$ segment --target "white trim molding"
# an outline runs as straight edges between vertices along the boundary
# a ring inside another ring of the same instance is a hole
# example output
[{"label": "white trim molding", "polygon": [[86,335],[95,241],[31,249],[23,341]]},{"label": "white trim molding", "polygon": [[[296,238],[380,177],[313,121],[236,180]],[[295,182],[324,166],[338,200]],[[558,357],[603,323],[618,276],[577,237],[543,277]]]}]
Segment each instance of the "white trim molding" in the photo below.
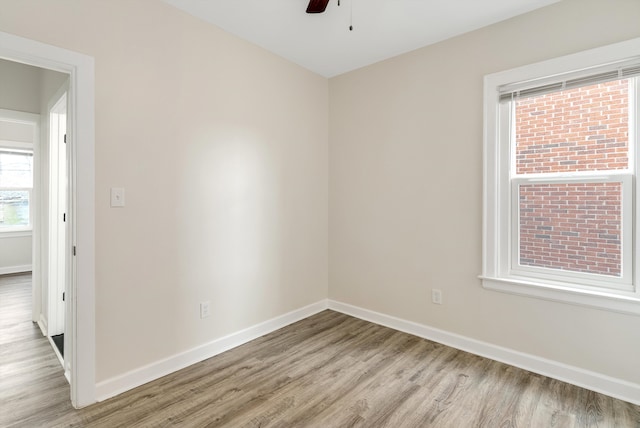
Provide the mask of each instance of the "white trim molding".
[{"label": "white trim molding", "polygon": [[103,401],[124,392],[152,381],[239,346],[291,324],[328,309],[413,335],[464,351],[594,391],[635,404],[640,406],[640,385],[555,361],[524,353],[410,321],[333,300],[323,300],[220,338],[203,345],[152,363],[98,383],[96,389],[97,401]]},{"label": "white trim molding", "polygon": [[48,330],[47,321],[43,313],[40,313],[37,323],[40,329],[43,336],[45,337],[49,336],[47,334]]},{"label": "white trim molding", "polygon": [[136,369],[115,377],[96,383],[96,397],[99,402],[129,390],[147,383],[239,346],[291,324],[328,309],[327,301],[323,300],[290,312],[212,341],[202,345]]},{"label": "white trim molding", "polygon": [[15,238],[27,237],[31,238],[33,235],[32,229],[18,230],[13,229],[15,230],[7,231],[0,231],[0,239]]},{"label": "white trim molding", "polygon": [[519,280],[514,278],[508,279],[485,277],[480,276],[484,288],[491,290],[529,297],[534,297],[545,300],[590,307],[596,309],[602,309],[629,315],[640,315],[640,300],[632,295],[627,296],[596,290],[581,290],[561,284],[554,284],[550,282],[535,282],[528,279]]},{"label": "white trim molding", "polygon": [[439,343],[470,353],[497,361],[600,393],[635,404],[640,406],[640,384],[633,383],[555,361],[524,353],[435,328],[391,316],[337,301],[329,300],[328,308],[335,311]]}]

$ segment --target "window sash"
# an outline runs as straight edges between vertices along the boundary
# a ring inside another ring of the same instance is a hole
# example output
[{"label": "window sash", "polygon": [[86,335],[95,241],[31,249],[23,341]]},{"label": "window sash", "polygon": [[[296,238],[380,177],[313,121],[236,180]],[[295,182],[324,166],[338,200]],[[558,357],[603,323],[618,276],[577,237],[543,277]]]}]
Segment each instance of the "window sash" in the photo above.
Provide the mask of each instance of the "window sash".
[{"label": "window sash", "polygon": [[[634,255],[635,247],[634,238],[636,233],[634,221],[634,178],[636,151],[636,110],[638,86],[634,79],[630,79],[629,96],[629,122],[628,169],[532,173],[516,174],[516,132],[514,124],[517,99],[510,97],[507,102],[499,102],[497,126],[501,149],[498,162],[505,185],[499,186],[499,207],[500,217],[507,221],[500,239],[499,271],[503,277],[529,278],[542,281],[568,283],[575,288],[619,290],[625,292],[634,291]],[[533,266],[520,265],[520,222],[519,187],[526,184],[583,183],[601,183],[604,182],[619,182],[622,186],[621,263],[622,267],[620,277]],[[574,87],[591,85],[598,82],[580,78],[581,84]],[[564,86],[557,89],[542,91],[534,95],[561,91],[568,88]],[[611,80],[620,80],[619,74],[615,74]],[[640,71],[640,65],[632,69]]]},{"label": "window sash", "polygon": [[[25,231],[30,231],[33,227],[33,217],[34,213],[33,206],[33,186],[0,186],[0,191],[19,191],[28,193],[28,209],[29,213],[28,220],[28,224],[24,225],[0,225],[0,233],[7,233]],[[33,145],[29,143],[0,140],[0,154],[19,155],[29,157],[34,157]],[[33,163],[32,166],[32,176],[31,181],[33,184]]]},{"label": "window sash", "polygon": [[[634,203],[633,184],[634,180],[632,173],[618,174],[592,174],[588,177],[563,177],[559,176],[542,178],[538,177],[533,178],[520,176],[511,180],[511,187],[509,207],[510,214],[510,226],[508,236],[508,271],[508,276],[529,277],[543,280],[560,281],[574,283],[576,287],[589,288],[609,288],[624,291],[633,291],[633,265],[634,241],[628,237],[633,236],[633,212]],[[522,185],[539,184],[575,184],[577,183],[620,183],[622,187],[621,213],[622,217],[620,238],[621,242],[621,271],[619,277],[601,274],[581,272],[544,267],[523,265],[520,264],[520,217],[521,219],[519,192]]]},{"label": "window sash", "polygon": [[[592,176],[596,174],[604,172],[607,174],[624,174],[635,171],[636,167],[637,136],[637,122],[640,120],[637,115],[639,111],[638,106],[640,86],[640,74],[635,78],[629,78],[628,89],[628,124],[627,169],[583,170],[551,173],[551,172],[517,174],[517,163],[515,146],[516,142],[516,128],[514,125],[516,114],[516,103],[517,99],[509,99],[509,102],[505,102],[499,103],[499,117],[500,123],[506,121],[509,125],[498,125],[499,129],[500,141],[508,147],[508,155],[509,159],[508,174],[510,178],[523,176],[540,178],[561,176],[564,177],[577,177]],[[544,93],[559,92],[569,88],[561,88]],[[588,86],[594,83],[587,83],[580,86]],[[640,71],[640,64],[636,68]],[[608,81],[621,79],[617,78]],[[542,93],[535,95],[544,95]]]}]

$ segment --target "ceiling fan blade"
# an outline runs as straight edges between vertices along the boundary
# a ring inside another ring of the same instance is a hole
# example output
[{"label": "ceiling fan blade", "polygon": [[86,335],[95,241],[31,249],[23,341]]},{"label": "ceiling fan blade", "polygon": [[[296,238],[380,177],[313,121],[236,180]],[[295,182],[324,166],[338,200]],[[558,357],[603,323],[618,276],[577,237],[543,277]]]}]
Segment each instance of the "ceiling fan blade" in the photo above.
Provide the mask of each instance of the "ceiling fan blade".
[{"label": "ceiling fan blade", "polygon": [[324,12],[326,8],[329,1],[330,0],[310,0],[308,6],[306,10],[306,13],[320,13]]}]

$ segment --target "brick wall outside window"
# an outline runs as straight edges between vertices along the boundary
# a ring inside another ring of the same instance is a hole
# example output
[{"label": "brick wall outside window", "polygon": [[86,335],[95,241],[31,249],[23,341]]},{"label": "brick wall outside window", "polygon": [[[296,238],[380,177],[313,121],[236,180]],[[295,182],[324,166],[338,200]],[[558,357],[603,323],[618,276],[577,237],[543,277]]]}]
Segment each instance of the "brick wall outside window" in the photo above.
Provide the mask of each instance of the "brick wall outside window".
[{"label": "brick wall outside window", "polygon": [[562,183],[560,184],[537,184],[520,186],[520,263],[524,265],[617,276],[621,275],[621,253],[620,230],[621,208],[621,183]]},{"label": "brick wall outside window", "polygon": [[583,87],[520,100],[516,101],[516,174],[552,172],[623,169],[627,167],[628,157],[628,79]]},{"label": "brick wall outside window", "polygon": [[[628,164],[628,80],[619,80],[524,99],[516,101],[515,120],[516,148],[516,174],[626,169]],[[621,183],[571,183],[549,184],[522,184],[519,194],[520,214],[520,264],[564,270],[621,276]]]}]

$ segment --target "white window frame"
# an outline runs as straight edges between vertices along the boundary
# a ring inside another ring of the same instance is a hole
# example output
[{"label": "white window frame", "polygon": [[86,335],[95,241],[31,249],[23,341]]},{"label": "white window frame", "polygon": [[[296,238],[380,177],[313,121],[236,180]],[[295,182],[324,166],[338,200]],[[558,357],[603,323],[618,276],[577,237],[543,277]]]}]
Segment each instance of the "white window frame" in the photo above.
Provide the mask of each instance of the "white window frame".
[{"label": "white window frame", "polygon": [[15,149],[29,152],[34,158],[34,162],[32,162],[32,187],[4,187],[0,186],[0,191],[27,191],[29,200],[29,225],[9,226],[0,227],[0,238],[5,237],[29,236],[33,232],[34,214],[34,190],[33,192],[35,181],[34,173],[35,163],[35,156],[33,143],[10,141],[6,140],[0,140],[0,149]]},{"label": "white window frame", "polygon": [[[621,181],[627,199],[635,202],[623,204],[623,231],[628,231],[622,236],[623,270],[621,278],[613,279],[608,276],[601,282],[596,274],[564,273],[558,274],[556,269],[513,267],[512,262],[518,251],[512,243],[517,232],[517,204],[514,200],[512,180],[521,183],[534,182],[538,183],[569,182],[571,178],[564,174],[560,175],[546,174],[542,177],[529,176],[520,178],[512,177],[513,159],[510,149],[511,130],[502,121],[513,103],[500,103],[499,94],[509,87],[537,87],[569,78],[591,75],[623,65],[640,62],[640,38],[485,76],[484,85],[484,151],[483,210],[483,270],[480,276],[484,288],[509,293],[631,314],[640,315],[640,259],[637,244],[640,240],[640,183],[635,183],[635,167],[638,163],[639,134],[636,130],[633,122],[629,120],[630,145],[628,170],[616,171],[603,171],[597,177],[590,175],[590,181]],[[637,118],[640,84],[636,84],[630,98],[630,110]],[[574,173],[576,182],[585,182],[580,173]]]}]

